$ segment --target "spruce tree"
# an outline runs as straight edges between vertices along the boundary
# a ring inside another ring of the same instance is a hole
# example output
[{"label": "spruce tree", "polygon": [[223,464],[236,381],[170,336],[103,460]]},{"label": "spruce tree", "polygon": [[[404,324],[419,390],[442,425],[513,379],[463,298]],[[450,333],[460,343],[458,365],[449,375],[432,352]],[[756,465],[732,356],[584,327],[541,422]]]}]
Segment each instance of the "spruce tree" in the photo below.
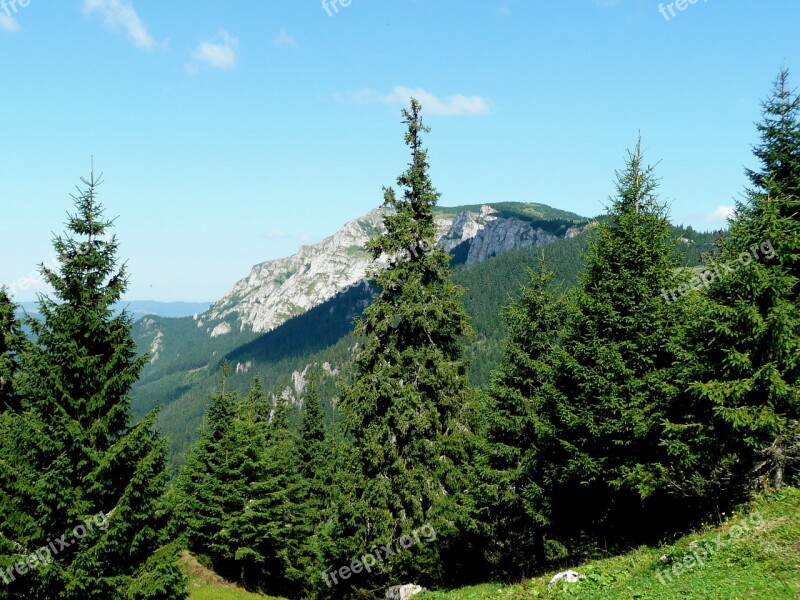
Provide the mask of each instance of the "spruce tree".
[{"label": "spruce tree", "polygon": [[304,532],[300,515],[303,487],[296,433],[290,429],[288,421],[288,400],[281,395],[276,398],[273,413],[266,437],[266,444],[260,458],[260,477],[250,486],[252,500],[248,502],[245,519],[248,532],[247,543],[258,554],[262,587],[271,593],[297,596],[303,586],[306,574],[297,560],[300,556]]},{"label": "spruce tree", "polygon": [[113,308],[127,288],[126,268],[116,268],[118,241],[107,233],[113,223],[105,219],[95,193],[100,182],[92,176],[74,199],[76,213],[68,216],[67,234],[53,239],[60,266],[58,271],[42,266],[41,273],[54,291],[54,297],[40,296],[39,309],[43,320],[26,320],[37,342],[24,346],[18,380],[26,428],[20,433],[19,442],[24,461],[19,467],[25,493],[18,497],[35,520],[35,528],[17,532],[11,540],[20,559],[63,535],[67,545],[55,545],[51,560],[15,577],[6,589],[15,597],[74,599],[101,598],[185,598],[185,580],[177,564],[177,546],[166,539],[165,528],[168,510],[163,498],[167,477],[165,443],[156,436],[154,412],[135,424],[131,422],[129,392],[147,358],[138,354],[131,332],[132,318],[127,312],[116,313]]},{"label": "spruce tree", "polygon": [[[760,137],[760,143],[753,148],[753,153],[761,164],[760,170],[747,169],[746,173],[754,188],[748,195],[748,199],[752,199],[752,193],[766,193],[771,185],[776,186],[775,192],[796,196],[800,194],[800,118],[800,96],[791,88],[789,68],[784,67],[775,81],[772,94],[762,105],[762,121],[756,124]],[[757,208],[757,204],[747,200],[738,206],[740,213],[746,213],[748,208]]]},{"label": "spruce tree", "polygon": [[231,521],[227,534],[234,552],[232,557],[239,571],[238,580],[247,586],[254,588],[272,585],[278,590],[275,580],[270,580],[264,566],[270,558],[264,553],[264,538],[269,532],[258,527],[258,521],[252,518],[261,499],[259,489],[269,475],[265,469],[265,457],[269,432],[269,413],[267,397],[258,377],[246,397],[238,403],[230,430],[230,455],[232,459],[228,467],[230,473],[221,473],[222,477],[233,477],[233,488],[226,494],[236,499],[237,505],[231,509]]},{"label": "spruce tree", "polygon": [[[24,342],[19,322],[15,315],[15,306],[4,288],[0,287],[0,569],[5,570],[15,564],[20,547],[18,540],[34,535],[37,530],[31,493],[35,476],[28,464],[22,442],[31,435],[30,420],[19,410],[21,400],[17,392],[18,358]],[[6,582],[11,582],[8,573],[0,573],[0,598],[11,597],[6,588]]]},{"label": "spruce tree", "polygon": [[326,525],[332,506],[333,473],[334,468],[331,443],[331,439],[327,430],[319,388],[318,372],[312,366],[309,370],[309,378],[305,388],[303,398],[305,410],[301,429],[299,449],[299,467],[302,479],[300,517],[303,543],[300,555],[296,557],[297,570],[303,572],[303,585],[307,590],[312,591],[323,586],[323,581],[319,574],[324,571],[324,557],[330,550],[329,529]]},{"label": "spruce tree", "polygon": [[36,504],[34,500],[34,491],[37,475],[30,466],[23,442],[31,438],[35,431],[30,419],[23,413],[8,409],[0,412],[0,599],[21,597],[21,586],[17,585],[15,591],[8,586],[20,575],[13,571],[22,554],[29,554],[25,540],[34,539],[40,532],[36,518]]},{"label": "spruce tree", "polygon": [[411,151],[411,164],[396,182],[404,191],[399,198],[392,189],[384,189],[385,231],[367,244],[375,260],[384,255],[391,259],[388,268],[372,273],[380,291],[356,325],[356,332],[364,338],[351,381],[343,391],[342,406],[352,443],[347,488],[341,509],[343,543],[338,561],[349,561],[381,545],[397,546],[398,540],[427,523],[436,530],[436,543],[420,544],[389,559],[380,572],[362,573],[342,585],[373,589],[388,582],[407,583],[406,578],[428,583],[440,581],[459,561],[468,560],[470,548],[456,546],[470,519],[464,495],[470,396],[459,342],[472,331],[460,300],[461,291],[451,280],[448,254],[437,246],[433,209],[440,197],[429,179],[427,153],[422,144],[422,134],[429,130],[422,122],[420,104],[412,98],[410,108],[402,111],[407,130],[405,141]]},{"label": "spruce tree", "polygon": [[289,429],[286,398],[278,398],[271,419],[266,394],[257,378],[244,400],[225,389],[230,370],[225,362],[219,391],[214,395],[198,441],[190,453],[178,481],[176,520],[179,528],[185,534],[190,551],[208,559],[216,572],[251,589],[259,589],[274,593],[298,593],[303,585],[306,563],[301,547],[306,530],[301,526],[303,489],[296,434]]},{"label": "spruce tree", "polygon": [[556,299],[550,285],[554,274],[546,269],[543,256],[538,271],[530,271],[527,285],[522,288],[521,295],[502,311],[509,332],[500,369],[493,374],[484,416],[486,426],[484,451],[479,455],[482,459],[477,471],[477,485],[484,489],[482,507],[488,515],[487,553],[497,572],[512,576],[529,576],[544,563],[543,530],[546,522],[540,463],[546,456],[547,449],[540,445],[537,433],[541,424],[538,420],[542,405],[553,392],[552,387],[555,377],[552,360],[564,322],[563,306]]},{"label": "spruce tree", "polygon": [[763,121],[757,126],[762,138],[753,152],[762,165],[759,171],[747,171],[753,187],[747,190],[730,224],[730,231],[718,255],[706,267],[717,275],[710,286],[702,309],[692,321],[687,346],[691,350],[682,362],[688,389],[684,399],[685,411],[669,424],[670,445],[688,460],[680,461],[677,480],[686,494],[701,497],[712,507],[725,506],[745,498],[756,483],[777,487],[798,472],[800,453],[800,320],[799,304],[800,280],[800,97],[790,89],[787,69],[779,74],[772,96],[763,104]]},{"label": "spruce tree", "polygon": [[232,521],[243,509],[241,493],[240,469],[238,448],[234,448],[233,427],[238,397],[225,389],[230,372],[228,364],[223,362],[219,391],[212,395],[210,405],[202,427],[200,437],[188,456],[177,483],[178,489],[176,511],[176,520],[181,531],[185,534],[188,547],[192,552],[209,558],[216,571],[223,576],[238,580],[240,573],[235,564],[235,547],[238,541],[231,538]]},{"label": "spruce tree", "polygon": [[22,347],[24,339],[20,324],[15,314],[16,305],[12,302],[5,288],[0,286],[0,412],[10,408],[18,407],[14,383],[18,370],[18,355]]},{"label": "spruce tree", "polygon": [[667,457],[661,443],[663,419],[668,415],[675,397],[673,366],[679,342],[673,324],[680,321],[675,314],[677,303],[666,302],[664,293],[677,287],[681,280],[666,210],[655,193],[658,184],[652,167],[645,165],[640,141],[628,156],[626,167],[617,173],[617,190],[606,220],[597,223],[595,238],[590,245],[586,268],[563,341],[563,350],[557,353],[555,388],[540,408],[541,425],[536,442],[549,450],[542,455],[543,515],[549,518],[548,531],[572,552],[603,537],[608,545],[623,539],[642,540],[660,520],[647,518],[647,512],[669,485]]}]

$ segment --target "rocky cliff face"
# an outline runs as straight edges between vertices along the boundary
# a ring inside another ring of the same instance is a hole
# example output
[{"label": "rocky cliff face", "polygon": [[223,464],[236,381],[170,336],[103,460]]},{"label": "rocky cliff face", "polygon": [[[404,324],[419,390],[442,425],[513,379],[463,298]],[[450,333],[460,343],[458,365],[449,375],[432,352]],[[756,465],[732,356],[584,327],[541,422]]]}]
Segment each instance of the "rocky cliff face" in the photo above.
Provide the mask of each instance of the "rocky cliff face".
[{"label": "rocky cliff face", "polygon": [[546,232],[540,228],[534,228],[527,222],[514,218],[507,218],[503,219],[496,219],[490,222],[476,234],[471,244],[467,258],[466,263],[470,265],[507,251],[519,248],[540,247],[558,239],[557,235]]},{"label": "rocky cliff face", "polygon": [[[383,209],[375,209],[366,215],[348,223],[338,232],[316,244],[304,246],[293,256],[269,261],[254,266],[248,277],[239,281],[227,294],[196,319],[198,327],[204,328],[211,337],[228,334],[236,328],[242,331],[267,332],[277,327],[293,316],[300,314],[326,301],[347,288],[363,280],[368,270],[385,266],[389,261],[384,257],[375,263],[364,248],[367,241],[383,229]],[[479,212],[464,211],[452,216],[436,216],[438,245],[449,251],[468,243],[467,263],[471,264],[512,249],[543,246],[559,237],[520,219],[499,217],[491,206],[484,205]]]}]

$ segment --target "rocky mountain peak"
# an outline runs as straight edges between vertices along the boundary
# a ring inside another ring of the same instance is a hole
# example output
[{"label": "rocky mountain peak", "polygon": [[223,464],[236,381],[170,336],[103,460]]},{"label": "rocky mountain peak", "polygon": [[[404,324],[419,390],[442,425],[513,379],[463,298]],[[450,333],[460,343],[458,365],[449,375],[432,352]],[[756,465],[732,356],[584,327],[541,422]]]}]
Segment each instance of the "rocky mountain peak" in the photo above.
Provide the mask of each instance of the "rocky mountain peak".
[{"label": "rocky mountain peak", "polygon": [[[296,254],[255,265],[247,277],[237,282],[231,290],[196,319],[197,326],[206,329],[210,337],[225,335],[237,328],[241,331],[268,332],[289,319],[325,302],[340,292],[364,279],[368,270],[377,267],[365,248],[367,241],[383,230],[384,208],[377,208],[343,226],[339,231],[316,244],[302,246]],[[503,215],[490,205],[482,205],[479,210],[446,211],[436,215],[438,245],[450,252],[460,248],[466,250],[466,263],[471,264],[511,249],[542,246],[564,235],[549,233],[525,219]],[[378,261],[378,268],[389,261],[384,258]]]}]

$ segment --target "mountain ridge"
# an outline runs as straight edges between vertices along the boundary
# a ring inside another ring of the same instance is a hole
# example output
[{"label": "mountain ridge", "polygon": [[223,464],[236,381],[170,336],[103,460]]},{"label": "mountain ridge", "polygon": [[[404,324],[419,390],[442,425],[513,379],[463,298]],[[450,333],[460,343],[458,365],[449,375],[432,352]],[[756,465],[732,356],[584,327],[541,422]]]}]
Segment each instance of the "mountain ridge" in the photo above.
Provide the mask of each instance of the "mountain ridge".
[{"label": "mountain ridge", "polygon": [[[336,232],[315,244],[301,246],[296,254],[255,264],[247,277],[241,279],[221,298],[197,318],[197,327],[206,329],[210,338],[225,335],[236,329],[262,333],[274,329],[292,317],[311,309],[362,280],[369,269],[386,267],[390,257],[382,256],[375,262],[365,248],[366,242],[383,230],[384,208],[377,208],[348,222]],[[575,234],[589,220],[578,215],[539,204],[503,203],[436,208],[435,215],[438,245],[470,265],[510,249],[542,246],[559,238]]]}]

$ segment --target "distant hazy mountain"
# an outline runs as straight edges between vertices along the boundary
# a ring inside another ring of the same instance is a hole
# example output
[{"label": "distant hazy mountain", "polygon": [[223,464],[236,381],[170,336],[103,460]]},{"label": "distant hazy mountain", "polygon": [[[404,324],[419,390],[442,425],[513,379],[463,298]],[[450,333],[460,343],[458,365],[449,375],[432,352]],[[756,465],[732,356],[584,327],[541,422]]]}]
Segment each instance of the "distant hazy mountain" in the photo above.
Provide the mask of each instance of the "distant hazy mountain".
[{"label": "distant hazy mountain", "polygon": [[[126,309],[133,315],[135,320],[137,321],[148,315],[170,318],[175,318],[190,317],[203,312],[209,308],[212,302],[162,302],[146,300],[140,301],[132,300],[121,302],[115,305],[116,310]],[[35,317],[38,313],[38,304],[35,302],[24,302],[19,305],[29,314]]]}]

